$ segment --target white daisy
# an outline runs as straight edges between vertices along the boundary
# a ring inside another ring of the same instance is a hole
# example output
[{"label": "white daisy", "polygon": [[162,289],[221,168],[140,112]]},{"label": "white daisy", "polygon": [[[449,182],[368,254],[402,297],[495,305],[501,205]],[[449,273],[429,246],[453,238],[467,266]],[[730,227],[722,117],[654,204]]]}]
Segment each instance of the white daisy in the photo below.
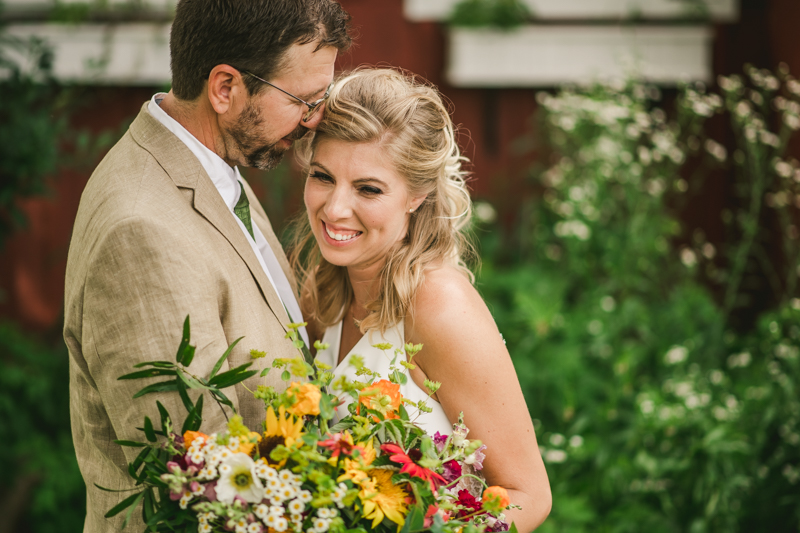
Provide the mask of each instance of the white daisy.
[{"label": "white daisy", "polygon": [[288,522],[285,518],[281,517],[279,517],[275,519],[275,525],[272,527],[279,533],[281,533],[286,530],[288,526]]},{"label": "white daisy", "polygon": [[298,514],[302,513],[305,509],[305,504],[298,499],[294,499],[288,503],[287,508],[291,514]]},{"label": "white daisy", "polygon": [[254,514],[259,518],[265,521],[269,514],[269,507],[263,504],[258,504],[260,505],[255,506],[253,510]]},{"label": "white daisy", "polygon": [[298,494],[298,499],[304,503],[309,503],[312,499],[312,495],[310,491],[306,490],[301,490]]},{"label": "white daisy", "polygon": [[313,526],[314,530],[318,533],[323,533],[328,530],[329,524],[329,520],[322,518],[318,518],[313,521]]},{"label": "white daisy", "polygon": [[220,477],[216,487],[216,493],[218,500],[224,503],[232,503],[237,494],[246,501],[252,503],[260,502],[264,496],[264,488],[255,473],[255,463],[249,456],[243,453],[236,453],[223,461],[219,468]]},{"label": "white daisy", "polygon": [[293,481],[294,480],[294,476],[292,472],[290,470],[284,469],[279,472],[279,480],[285,483],[289,483]]}]

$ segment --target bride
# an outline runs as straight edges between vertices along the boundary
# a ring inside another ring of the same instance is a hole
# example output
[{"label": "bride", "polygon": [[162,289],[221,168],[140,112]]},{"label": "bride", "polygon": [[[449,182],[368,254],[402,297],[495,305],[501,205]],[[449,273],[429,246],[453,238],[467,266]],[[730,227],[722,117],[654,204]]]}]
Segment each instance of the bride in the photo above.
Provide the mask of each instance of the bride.
[{"label": "bride", "polygon": [[415,401],[427,397],[424,380],[442,383],[428,404],[432,413],[418,413],[417,422],[429,433],[449,434],[461,411],[472,438],[481,439],[488,448],[483,471],[489,484],[507,488],[511,501],[523,509],[508,512],[507,520],[515,522],[520,532],[531,531],[545,519],[552,505],[549,484],[536,440],[534,428],[505,344],[485,303],[471,283],[473,278],[464,261],[468,246],[462,231],[469,222],[471,206],[460,155],[449,114],[437,90],[391,69],[365,69],[343,76],[332,89],[323,119],[301,155],[308,171],[304,197],[307,214],[297,227],[292,257],[303,284],[302,300],[311,340],[321,339],[330,346],[316,354],[317,359],[333,367],[335,376],[354,371],[347,361],[352,354],[361,355],[367,367],[387,378],[390,356],[373,345],[380,343],[401,347],[406,343],[423,344],[401,394]]}]

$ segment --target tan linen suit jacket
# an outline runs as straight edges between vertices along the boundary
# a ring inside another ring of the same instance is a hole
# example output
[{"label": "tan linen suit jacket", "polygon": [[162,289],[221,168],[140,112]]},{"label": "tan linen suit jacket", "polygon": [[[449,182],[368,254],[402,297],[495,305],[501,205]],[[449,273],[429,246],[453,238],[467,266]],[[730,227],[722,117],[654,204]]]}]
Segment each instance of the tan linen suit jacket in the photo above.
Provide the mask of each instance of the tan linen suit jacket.
[{"label": "tan linen suit jacket", "polygon": [[[155,360],[174,360],[186,315],[191,317],[191,341],[198,349],[190,370],[196,375],[207,377],[216,361],[236,338],[245,337],[234,349],[225,368],[251,361],[250,349],[266,350],[268,357],[255,360],[252,369],[270,366],[273,358],[301,356],[284,335],[290,319],[242,231],[203,167],[189,149],[148,112],[146,103],[127,132],[97,167],[83,192],[70,246],[66,275],[64,337],[70,353],[71,424],[77,459],[87,486],[86,533],[119,531],[125,512],[110,521],[102,516],[130,493],[101,492],[94,484],[117,490],[133,487],[126,468],[140,450],[118,446],[113,440],[144,440],[140,428],[146,414],[158,426],[157,399],[168,409],[179,431],[187,412],[176,393],[149,394],[133,401],[133,394],[154,380],[117,381],[119,376],[133,371],[136,363]],[[249,428],[258,431],[264,418],[264,406],[240,385],[226,391]],[[294,278],[265,213],[246,184],[253,219],[272,247],[290,281]],[[209,396],[205,398],[203,432],[210,433],[225,428],[225,417]],[[252,391],[261,383],[285,389],[276,371],[263,378],[254,377],[244,383]],[[126,531],[144,531],[138,508]]]}]

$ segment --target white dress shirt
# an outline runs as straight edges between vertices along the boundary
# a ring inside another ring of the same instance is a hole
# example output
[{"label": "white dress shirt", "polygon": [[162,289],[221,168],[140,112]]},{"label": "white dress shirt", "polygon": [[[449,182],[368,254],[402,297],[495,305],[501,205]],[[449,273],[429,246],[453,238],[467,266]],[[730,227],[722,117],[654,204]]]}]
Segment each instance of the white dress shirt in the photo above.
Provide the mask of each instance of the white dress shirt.
[{"label": "white dress shirt", "polygon": [[[160,103],[167,94],[159,93],[153,96],[148,106],[148,112],[182,141],[197,158],[217,189],[233,217],[248,240],[260,264],[277,293],[293,322],[303,322],[302,312],[290,284],[273,251],[256,224],[252,224],[254,239],[249,233],[243,223],[233,211],[243,191],[239,180],[242,179],[237,167],[231,167],[221,158],[203,144],[179,123],[160,108]],[[299,332],[308,347],[309,339],[304,326]]]}]

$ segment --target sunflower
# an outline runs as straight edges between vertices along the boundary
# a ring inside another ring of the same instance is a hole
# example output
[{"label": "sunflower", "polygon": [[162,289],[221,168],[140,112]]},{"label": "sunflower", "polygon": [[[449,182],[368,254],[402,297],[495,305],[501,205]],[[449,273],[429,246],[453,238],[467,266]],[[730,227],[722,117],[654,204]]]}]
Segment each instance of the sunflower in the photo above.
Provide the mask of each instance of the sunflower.
[{"label": "sunflower", "polygon": [[403,488],[392,483],[393,472],[385,469],[372,469],[367,472],[369,478],[361,482],[361,489],[358,496],[363,505],[363,516],[367,519],[373,519],[372,525],[373,529],[383,521],[384,517],[394,522],[400,526],[404,525],[404,516],[407,512],[406,500],[409,496]]},{"label": "sunflower", "polygon": [[303,422],[302,418],[296,418],[292,415],[285,412],[285,407],[280,405],[278,415],[276,415],[274,410],[271,406],[267,408],[266,419],[266,430],[263,434],[263,438],[258,444],[259,455],[264,458],[273,466],[284,466],[286,459],[273,464],[269,454],[278,446],[290,447],[299,439],[302,434]]}]

